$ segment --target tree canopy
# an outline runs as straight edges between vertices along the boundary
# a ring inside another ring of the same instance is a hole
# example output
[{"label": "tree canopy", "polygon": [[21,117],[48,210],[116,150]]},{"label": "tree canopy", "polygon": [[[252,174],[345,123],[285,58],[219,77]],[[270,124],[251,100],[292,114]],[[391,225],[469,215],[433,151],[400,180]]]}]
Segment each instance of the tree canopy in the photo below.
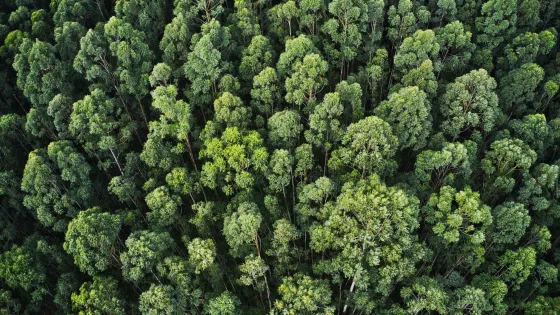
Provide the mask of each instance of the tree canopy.
[{"label": "tree canopy", "polygon": [[272,0],[5,0],[0,2],[0,177],[0,314],[166,314],[173,315],[418,314],[560,314],[560,45],[560,0]]}]

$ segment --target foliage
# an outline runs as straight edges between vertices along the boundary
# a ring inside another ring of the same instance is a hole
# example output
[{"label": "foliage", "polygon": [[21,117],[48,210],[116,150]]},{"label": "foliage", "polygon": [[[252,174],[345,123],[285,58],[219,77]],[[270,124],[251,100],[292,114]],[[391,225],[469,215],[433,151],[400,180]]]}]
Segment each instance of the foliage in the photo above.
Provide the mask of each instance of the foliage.
[{"label": "foliage", "polygon": [[368,0],[232,0],[4,0],[0,5],[0,194],[0,314],[18,314],[550,314],[559,314],[560,151],[560,3],[556,0]]}]

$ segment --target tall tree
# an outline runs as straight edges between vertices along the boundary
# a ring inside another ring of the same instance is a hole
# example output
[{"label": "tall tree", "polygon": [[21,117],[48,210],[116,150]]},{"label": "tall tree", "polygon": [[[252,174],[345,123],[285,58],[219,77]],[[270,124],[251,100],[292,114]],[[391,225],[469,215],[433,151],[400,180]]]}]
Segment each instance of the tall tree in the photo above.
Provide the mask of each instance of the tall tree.
[{"label": "tall tree", "polygon": [[391,172],[395,165],[395,161],[392,159],[398,147],[398,139],[393,135],[392,130],[389,124],[376,116],[370,116],[350,125],[349,125],[342,139],[342,147],[334,151],[332,156],[329,160],[329,167],[336,169],[346,166],[357,171],[363,179],[369,174],[377,173],[380,174]]},{"label": "tall tree", "polygon": [[351,280],[350,287],[343,292],[346,297],[343,313],[350,306],[357,311],[363,307],[353,294],[355,290],[387,297],[393,289],[395,284],[415,271],[415,263],[422,258],[425,253],[417,239],[414,231],[418,226],[419,201],[396,187],[387,187],[376,174],[355,182],[346,182],[336,201],[327,203],[321,210],[323,219],[311,227],[310,232],[312,249],[316,252],[321,253],[322,257],[315,268],[320,272],[334,275]]},{"label": "tall tree", "polygon": [[69,223],[65,239],[64,248],[68,253],[74,257],[74,262],[83,271],[91,275],[95,275],[108,269],[111,263],[119,262],[116,255],[118,253],[116,241],[121,227],[121,220],[118,215],[114,215],[107,212],[102,212],[101,208],[95,207],[78,213],[80,214]]},{"label": "tall tree", "polygon": [[30,153],[23,174],[21,186],[22,190],[25,194],[23,204],[32,211],[40,223],[59,232],[64,232],[70,219],[76,216],[80,210],[87,208],[92,196],[92,184],[89,178],[90,167],[81,153],[76,150],[70,141],[51,142],[47,150],[43,149],[36,150]]},{"label": "tall tree", "polygon": [[398,136],[399,149],[410,148],[418,150],[425,146],[431,127],[431,115],[430,117],[431,106],[424,92],[415,87],[407,87],[389,96],[388,100],[380,104],[375,110],[376,115],[390,124],[393,132]]}]

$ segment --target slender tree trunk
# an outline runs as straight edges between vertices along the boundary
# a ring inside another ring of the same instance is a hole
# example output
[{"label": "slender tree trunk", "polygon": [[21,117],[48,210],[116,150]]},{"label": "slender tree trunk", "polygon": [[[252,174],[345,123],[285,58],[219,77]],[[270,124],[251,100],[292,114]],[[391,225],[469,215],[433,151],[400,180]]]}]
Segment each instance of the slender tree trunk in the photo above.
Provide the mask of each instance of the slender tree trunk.
[{"label": "slender tree trunk", "polygon": [[[358,275],[354,275],[352,283],[350,289],[350,294],[352,293],[355,288],[357,278],[356,280],[356,276]],[[343,308],[343,313],[345,313],[347,312],[348,302],[350,298],[350,296],[348,296],[346,300],[346,303]],[[366,246],[366,240],[364,236],[364,241],[362,245],[362,257],[365,252]]]},{"label": "slender tree trunk", "polygon": [[265,271],[264,278],[266,286],[268,302],[269,306],[269,310],[272,310],[272,307],[271,298],[269,286],[266,274],[266,272]]},{"label": "slender tree trunk", "polygon": [[186,141],[188,153],[191,161],[193,165],[195,170],[197,173],[199,172],[197,166],[192,149],[189,139],[189,135],[187,132],[186,137]]},{"label": "slender tree trunk", "polygon": [[137,99],[137,101],[138,103],[142,114],[146,125],[146,128],[149,128],[149,125],[147,117],[144,111],[143,106],[140,100],[141,99]]},{"label": "slender tree trunk", "polygon": [[289,208],[288,205],[285,189],[285,187],[283,183],[282,185],[282,189],[284,201],[289,220],[292,221]]},{"label": "slender tree trunk", "polygon": [[293,171],[291,171],[291,175],[292,189],[292,194],[293,206],[292,211],[294,211],[294,220],[295,218],[296,200],[295,193],[296,195],[296,190],[294,180]]},{"label": "slender tree trunk", "polygon": [[329,150],[325,149],[325,154],[324,169],[323,176],[326,176],[327,167],[328,155],[328,151]]},{"label": "slender tree trunk", "polygon": [[124,176],[124,173],[120,164],[115,154],[114,153],[113,149],[109,149],[115,162],[116,163],[121,174],[122,175]]}]

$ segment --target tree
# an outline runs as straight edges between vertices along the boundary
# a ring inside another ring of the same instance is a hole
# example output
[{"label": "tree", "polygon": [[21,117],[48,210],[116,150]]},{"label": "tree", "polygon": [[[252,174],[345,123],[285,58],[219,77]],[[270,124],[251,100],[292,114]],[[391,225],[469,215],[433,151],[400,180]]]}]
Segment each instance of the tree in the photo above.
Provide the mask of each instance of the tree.
[{"label": "tree", "polygon": [[187,61],[184,65],[184,73],[190,84],[187,94],[191,103],[210,104],[218,91],[218,83],[221,76],[225,73],[229,66],[225,61],[229,50],[233,50],[233,45],[229,28],[221,26],[218,21],[214,20],[203,25],[200,33],[192,37],[191,44],[191,51],[187,56]]},{"label": "tree", "polygon": [[508,291],[508,287],[506,283],[498,277],[487,273],[481,273],[473,278],[471,282],[473,286],[479,288],[483,290],[488,301],[493,305],[494,311],[499,312],[506,312],[508,306],[504,303],[504,299]]},{"label": "tree", "polygon": [[65,312],[72,312],[72,302],[71,297],[74,292],[78,291],[80,284],[75,273],[71,272],[61,274],[57,282],[56,289],[56,293],[54,298],[54,302]]},{"label": "tree", "polygon": [[276,68],[279,74],[284,77],[289,75],[292,72],[295,65],[303,60],[305,56],[318,53],[318,50],[313,43],[306,35],[301,35],[293,39],[286,40],[285,46],[285,50],[280,55],[277,63]]},{"label": "tree", "polygon": [[316,280],[309,276],[299,273],[291,277],[286,277],[282,279],[282,283],[278,289],[281,299],[274,302],[274,310],[270,313],[275,314],[290,314],[294,313],[301,314],[334,314],[334,308],[329,306],[332,294],[328,285],[325,281]]},{"label": "tree", "polygon": [[93,276],[108,269],[110,265],[116,258],[116,254],[115,243],[121,228],[121,220],[119,216],[104,212],[98,207],[94,207],[79,213],[68,225],[64,244],[64,248],[68,253],[74,257],[75,264],[79,266],[80,270]]},{"label": "tree", "polygon": [[293,110],[283,110],[285,111],[278,112],[271,116],[268,120],[269,139],[272,145],[274,146],[290,148],[294,148],[298,143],[303,126],[301,123],[301,118],[297,111]]},{"label": "tree", "polygon": [[220,295],[211,299],[207,305],[204,310],[204,314],[213,315],[220,315],[218,314],[231,315],[236,314],[236,311],[240,305],[240,301],[230,292],[226,291]]},{"label": "tree", "polygon": [[153,191],[146,195],[145,201],[148,207],[151,210],[146,216],[149,223],[156,228],[165,228],[170,226],[179,220],[179,209],[182,204],[181,199],[177,196],[170,192],[166,186],[160,186]]},{"label": "tree", "polygon": [[224,125],[228,127],[236,127],[242,130],[244,130],[247,126],[249,124],[250,108],[244,105],[242,100],[237,96],[233,95],[229,92],[224,92],[221,96],[214,101],[215,121]]},{"label": "tree", "polygon": [[440,46],[437,41],[435,33],[431,30],[421,31],[423,30],[417,30],[412,37],[405,38],[394,58],[394,63],[395,69],[401,73],[405,73],[421,65],[423,61],[428,59],[435,60],[440,50]]},{"label": "tree", "polygon": [[326,165],[328,158],[328,154],[331,150],[341,139],[343,135],[343,127],[339,120],[343,113],[344,109],[340,101],[340,94],[336,93],[329,93],[325,95],[322,102],[315,107],[314,111],[309,117],[309,130],[305,130],[305,137],[307,141],[315,146],[323,149],[325,153],[325,166],[323,171],[324,175],[326,171]]},{"label": "tree", "polygon": [[119,173],[123,174],[123,167],[119,158],[126,149],[131,140],[135,126],[131,118],[115,99],[110,99],[102,90],[96,89],[82,99],[73,104],[74,109],[70,117],[69,130],[74,136],[80,140],[85,150],[95,156],[100,163],[100,167],[108,169],[113,165],[117,167]]},{"label": "tree", "polygon": [[326,85],[326,80],[324,77],[328,69],[328,63],[322,59],[320,55],[316,54],[309,54],[304,57],[302,62],[297,61],[293,67],[293,71],[290,77],[287,78],[285,83],[286,93],[285,100],[290,103],[297,105],[299,110],[301,110],[301,106],[305,104],[309,106],[315,99],[315,95]]},{"label": "tree", "polygon": [[272,66],[274,55],[274,51],[269,39],[262,35],[252,37],[250,45],[243,51],[243,55],[239,67],[240,77],[246,82],[251,82],[255,76],[268,67]]},{"label": "tree", "polygon": [[177,295],[174,291],[173,287],[168,285],[160,285],[152,284],[149,289],[141,294],[139,302],[139,310],[144,315],[167,314],[165,315],[184,314],[186,305]]},{"label": "tree", "polygon": [[250,1],[242,0],[234,1],[235,12],[230,16],[232,21],[234,24],[233,28],[233,32],[237,35],[236,37],[239,42],[245,45],[253,38],[261,34],[261,26],[258,14],[256,12],[256,7],[262,5],[257,3],[253,3]]},{"label": "tree", "polygon": [[557,203],[554,199],[557,193],[555,188],[557,184],[560,172],[558,165],[552,165],[541,163],[533,168],[530,175],[528,174],[524,174],[522,184],[519,190],[516,200],[524,204],[526,208],[538,211],[532,214],[531,220],[539,222],[539,224],[548,225],[551,223],[551,219],[555,217],[554,213]]},{"label": "tree", "polygon": [[560,298],[554,297],[537,296],[536,298],[530,301],[523,304],[523,310],[528,314],[549,314],[547,313],[553,314],[556,312],[560,311]]},{"label": "tree", "polygon": [[375,1],[367,2],[367,27],[365,32],[364,41],[364,49],[370,59],[378,48],[377,45],[382,38],[382,25],[384,24],[385,12],[385,2],[377,0]]},{"label": "tree", "polygon": [[303,178],[304,183],[307,177],[307,173],[313,168],[313,154],[312,147],[309,143],[305,143],[296,148],[295,153],[295,158],[296,164],[294,172],[296,174]]},{"label": "tree", "polygon": [[[177,96],[178,92],[176,86],[164,84],[156,87],[152,93],[153,101],[152,106],[160,111],[159,120],[149,122],[150,132],[147,140],[144,144],[144,148],[140,156],[143,161],[151,167],[158,166],[166,170],[170,170],[173,166],[177,165],[183,153],[187,151],[193,167],[197,169],[194,153],[189,138],[189,132],[191,131],[192,121],[191,109],[189,104],[182,100],[177,100]],[[169,78],[169,73],[165,71],[158,71],[166,68],[164,64],[159,64],[163,67],[156,66],[150,78],[156,84],[162,81],[166,82]]]},{"label": "tree", "polygon": [[303,34],[307,33],[311,36],[316,36],[318,32],[318,21],[322,15],[322,9],[324,9],[324,5],[320,1],[312,0],[300,0],[298,2],[300,11],[299,12],[300,15],[299,20],[300,30]]},{"label": "tree", "polygon": [[453,139],[458,138],[464,132],[474,129],[488,134],[501,119],[502,113],[498,104],[498,98],[495,91],[496,87],[496,81],[483,69],[479,70],[474,70],[467,74],[457,78],[454,83],[448,85],[442,98],[440,110],[444,119],[441,126],[442,130]]},{"label": "tree", "polygon": [[471,156],[473,149],[476,150],[476,145],[472,142],[466,142],[465,144],[459,143],[445,143],[441,149],[437,151],[431,150],[425,150],[418,155],[416,160],[414,174],[420,190],[435,191],[445,185],[452,186],[456,183],[461,183],[461,180],[466,181],[469,179],[472,171]]},{"label": "tree", "polygon": [[520,248],[516,250],[506,250],[504,254],[500,257],[495,269],[495,274],[499,275],[505,282],[509,284],[508,289],[513,287],[513,291],[519,289],[519,285],[529,277],[531,270],[536,265],[536,251],[531,247],[527,247],[525,248]]},{"label": "tree", "polygon": [[550,126],[547,124],[545,115],[540,114],[526,115],[522,120],[512,120],[509,124],[513,132],[513,136],[520,139],[529,145],[537,153],[539,157],[543,155],[548,147],[553,143],[553,140]]},{"label": "tree", "polygon": [[319,209],[327,204],[330,200],[334,198],[336,194],[336,187],[334,182],[327,177],[323,176],[311,183],[304,185],[299,194],[299,203],[296,208],[298,215],[299,224],[307,228],[309,228],[310,220],[320,214]]},{"label": "tree", "polygon": [[63,140],[51,143],[47,150],[41,149],[30,153],[24,170],[21,185],[22,191],[26,193],[23,203],[26,207],[33,211],[40,223],[51,228],[55,231],[62,232],[66,231],[68,220],[76,216],[79,210],[87,208],[92,192],[92,186],[89,176],[90,168],[85,159],[73,146],[70,141]]},{"label": "tree", "polygon": [[438,243],[436,253],[445,252],[446,261],[436,269],[447,278],[453,275],[467,274],[479,267],[484,262],[485,246],[485,240],[491,241],[487,235],[492,221],[492,216],[490,207],[484,204],[479,194],[467,186],[460,190],[444,185],[439,192],[432,195],[423,209],[427,222],[435,237],[434,244]]},{"label": "tree", "polygon": [[281,98],[278,74],[274,68],[267,67],[258,74],[253,77],[253,87],[250,92],[252,98],[251,103],[253,108],[262,115],[269,117],[275,113],[275,104],[278,109],[278,102]]},{"label": "tree", "polygon": [[182,71],[180,70],[182,66],[187,60],[188,55],[183,52],[188,51],[190,44],[190,40],[192,35],[189,29],[190,19],[183,13],[176,14],[169,24],[166,25],[160,42],[159,47],[163,54],[162,57],[163,61],[174,69],[174,77],[182,77]]},{"label": "tree", "polygon": [[14,245],[8,250],[7,250],[0,255],[0,279],[9,287],[15,289],[20,288],[26,291],[34,291],[41,287],[46,280],[46,276],[44,267],[40,262],[36,251],[33,251],[33,248],[29,246],[20,246]]},{"label": "tree", "polygon": [[437,41],[440,47],[438,59],[435,64],[436,72],[440,73],[440,72],[452,75],[458,71],[462,71],[468,65],[476,46],[471,42],[472,34],[471,32],[465,30],[464,25],[459,21],[454,21],[441,28],[437,28],[435,31]]},{"label": "tree", "polygon": [[[415,230],[418,226],[419,201],[396,187],[389,187],[382,183],[376,174],[354,182],[346,182],[335,202],[329,202],[321,210],[323,219],[313,224],[310,230],[311,248],[323,257],[314,269],[321,272],[351,279],[350,289],[344,293],[347,297],[343,311],[347,309],[354,290],[362,291],[371,290],[371,294],[378,294],[382,296],[388,296],[397,282],[414,272],[414,265],[425,253],[416,239]],[[354,306],[359,309],[359,305]]]},{"label": "tree", "polygon": [[84,0],[63,0],[51,3],[51,8],[54,12],[53,16],[53,20],[55,27],[62,27],[65,22],[76,22],[80,21],[86,25],[99,20],[104,14],[101,3],[98,3],[96,8],[94,1]]},{"label": "tree", "polygon": [[367,8],[363,2],[359,1],[351,1],[335,0],[328,4],[328,10],[332,17],[325,22],[321,27],[321,31],[329,36],[330,40],[325,41],[325,48],[327,53],[333,64],[338,64],[340,68],[340,80],[342,80],[350,62],[357,56],[358,49],[362,42],[362,37],[360,30],[363,26],[367,17]]},{"label": "tree", "polygon": [[481,166],[485,174],[484,189],[484,195],[486,200],[498,193],[510,193],[515,184],[515,172],[519,172],[523,173],[528,172],[530,168],[536,160],[537,155],[529,146],[519,139],[512,138],[512,139],[495,140],[491,145],[491,149],[481,161]]},{"label": "tree", "polygon": [[174,242],[168,232],[154,232],[145,230],[133,232],[128,238],[125,243],[128,250],[121,254],[122,270],[124,279],[132,282],[137,283],[145,278],[150,274],[157,278],[154,272],[156,263],[161,260]]},{"label": "tree", "polygon": [[334,151],[332,156],[329,160],[329,167],[336,170],[343,166],[348,166],[356,170],[361,173],[363,179],[369,174],[376,173],[382,174],[390,170],[394,165],[392,158],[397,150],[398,140],[393,134],[389,124],[376,116],[370,116],[350,125],[349,125],[342,139],[342,147]]},{"label": "tree", "polygon": [[27,97],[31,103],[38,110],[49,102],[56,93],[57,89],[61,88],[59,74],[60,76],[60,61],[56,58],[54,47],[49,43],[38,40],[32,41],[29,39],[24,39],[19,48],[19,53],[15,56],[13,66],[17,73],[17,85],[22,91],[25,97]]},{"label": "tree", "polygon": [[234,191],[243,190],[250,190],[261,175],[265,173],[267,167],[268,155],[259,134],[255,131],[242,132],[236,127],[228,127],[223,132],[221,138],[216,137],[205,140],[204,145],[199,155],[201,158],[209,160],[202,166],[201,175],[201,182],[206,186],[212,189],[219,187],[228,195],[232,195]]},{"label": "tree", "polygon": [[488,48],[485,49],[493,50],[498,46],[509,36],[516,31],[515,25],[517,20],[517,1],[505,0],[489,0],[482,5],[481,12],[481,16],[476,18],[476,29],[481,33],[477,37],[478,43],[483,44]]},{"label": "tree", "polygon": [[108,51],[108,45],[107,41],[104,37],[104,29],[103,24],[99,23],[94,28],[90,29],[80,40],[80,49],[74,60],[73,65],[76,71],[85,76],[86,80],[93,82],[98,85],[102,85],[108,89],[115,86],[111,83],[112,76],[117,77],[112,73],[115,71],[114,66],[110,61],[107,51]]},{"label": "tree", "polygon": [[[411,70],[403,76],[401,81],[404,86],[411,87],[418,87],[421,91],[425,92],[431,101],[436,95],[437,90],[438,86],[432,63],[430,60],[425,60],[420,66],[416,68]],[[391,88],[396,91],[399,86],[400,85],[396,85]]]},{"label": "tree", "polygon": [[258,235],[258,231],[263,219],[256,204],[248,202],[241,203],[236,212],[224,217],[224,228],[223,233],[230,248],[230,251],[233,256],[242,257],[244,253],[248,251],[248,245],[256,247],[256,251],[260,254],[260,245],[261,241]]},{"label": "tree", "polygon": [[[90,29],[86,35],[80,41],[81,48],[74,62],[74,68],[79,72],[85,75],[87,80],[96,84],[102,84],[115,90],[122,97],[130,95],[138,99],[142,98],[147,92],[147,86],[149,74],[152,68],[153,53],[146,43],[146,35],[142,32],[134,29],[132,25],[116,17],[112,17],[106,24],[98,24],[95,29]],[[111,60],[109,56],[115,58]]]},{"label": "tree", "polygon": [[70,120],[69,118],[72,112],[72,102],[71,98],[62,94],[57,94],[49,103],[47,109],[47,114],[53,118],[53,124],[59,138],[66,138],[70,136],[70,133],[68,128]]},{"label": "tree", "polygon": [[446,313],[449,296],[440,282],[428,277],[424,276],[414,280],[414,281],[411,285],[406,287],[401,290],[401,296],[403,297],[406,307],[406,311],[410,313],[418,313],[424,311],[434,311],[441,314]]},{"label": "tree", "polygon": [[211,266],[214,262],[216,254],[216,249],[214,243],[211,239],[205,239],[195,238],[189,243],[187,247],[189,255],[189,260],[191,264],[195,266],[195,273],[198,274],[206,269]]},{"label": "tree", "polygon": [[512,70],[500,80],[500,98],[504,112],[522,112],[523,110],[535,97],[534,92],[537,87],[544,77],[544,72],[542,68],[533,63],[521,65],[521,68]]},{"label": "tree", "polygon": [[[292,37],[292,25],[297,23],[300,12],[299,8],[296,5],[296,1],[290,0],[283,3],[279,4],[270,10],[269,15],[275,19],[276,24],[284,24],[276,26],[275,31],[279,33],[278,37],[282,38],[287,36]],[[289,33],[285,34],[284,28],[287,23]]]},{"label": "tree", "polygon": [[451,303],[451,308],[457,312],[463,312],[467,310],[473,314],[482,314],[492,310],[492,307],[485,297],[483,290],[469,286],[468,286],[455,290]]},{"label": "tree", "polygon": [[[220,0],[212,0],[208,1],[198,0],[192,1],[185,1],[185,9],[189,9],[189,16],[197,17],[197,23],[207,23],[216,18],[223,13],[224,9],[223,7],[224,1]],[[174,10],[179,11],[179,9],[177,8]],[[182,5],[180,9],[183,9]]]},{"label": "tree", "polygon": [[444,21],[452,22],[456,19],[457,9],[456,2],[453,0],[439,0],[437,3],[437,8],[436,12],[438,21],[439,19],[440,26],[442,25]]},{"label": "tree", "polygon": [[356,120],[363,118],[365,110],[362,101],[362,89],[359,83],[354,83],[350,84],[346,81],[342,81],[336,85],[335,92],[339,94],[342,103],[344,107],[344,112],[345,120],[348,122]]},{"label": "tree", "polygon": [[366,66],[361,68],[359,73],[360,77],[363,77],[364,84],[366,87],[364,93],[368,93],[371,97],[372,101],[376,99],[380,100],[384,97],[383,92],[389,77],[390,70],[388,60],[389,55],[387,49],[377,49]]},{"label": "tree", "polygon": [[538,33],[540,34],[527,32],[516,37],[509,43],[505,46],[504,56],[498,59],[498,63],[502,66],[503,70],[508,69],[513,69],[518,68],[527,63],[534,63],[539,55],[546,54],[550,51],[550,47],[554,45],[554,36],[548,30]]},{"label": "tree", "polygon": [[1,290],[0,293],[0,312],[3,314],[7,314],[16,313],[20,311],[21,311],[21,306],[18,301],[12,297],[12,292],[8,290]]},{"label": "tree", "polygon": [[269,168],[270,173],[267,176],[270,188],[275,192],[283,191],[282,192],[284,196],[284,201],[287,202],[286,195],[286,187],[290,185],[290,183],[293,179],[293,158],[287,150],[283,149],[276,149],[271,156]]},{"label": "tree", "polygon": [[267,251],[267,254],[276,257],[277,261],[274,265],[274,269],[284,271],[284,270],[293,268],[290,264],[295,261],[295,257],[297,253],[294,253],[295,247],[296,246],[290,245],[301,236],[296,226],[286,219],[278,219],[274,224],[274,229],[271,249]]},{"label": "tree", "polygon": [[[239,267],[241,274],[240,278],[237,280],[241,284],[247,286],[251,285],[258,291],[262,291],[264,286],[266,289],[270,310],[272,307],[272,303],[270,297],[270,290],[267,279],[266,272],[269,271],[269,268],[261,257],[251,254],[245,258],[245,263]],[[258,279],[262,277],[265,282],[260,282],[263,281]]]},{"label": "tree", "polygon": [[165,5],[159,1],[149,0],[120,0],[116,2],[115,9],[115,13],[116,17],[121,18],[124,22],[129,23],[136,29],[140,30],[145,34],[147,39],[151,41],[153,47],[157,45],[155,39],[160,38],[164,28],[165,17]]},{"label": "tree", "polygon": [[516,244],[523,236],[530,223],[531,219],[523,204],[512,202],[507,202],[498,206],[492,210],[493,218],[493,225],[490,232],[489,241],[498,244]]},{"label": "tree", "polygon": [[413,2],[408,0],[398,2],[397,8],[393,5],[390,6],[388,12],[388,21],[389,25],[388,30],[388,36],[393,45],[396,50],[401,46],[403,39],[412,36],[416,30],[417,30],[427,23],[430,17],[430,13],[425,7],[420,6],[413,10]]},{"label": "tree", "polygon": [[31,12],[31,21],[32,23],[31,34],[35,37],[39,39],[48,40],[52,33],[52,29],[50,25],[50,16],[45,9],[39,9]]},{"label": "tree", "polygon": [[525,0],[518,3],[518,12],[519,18],[518,16],[517,26],[521,29],[525,28],[528,29],[535,29],[538,24],[541,23],[541,19],[539,17],[539,12],[542,4],[538,1],[530,0]]},{"label": "tree", "polygon": [[107,92],[113,91],[122,105],[122,109],[126,110],[131,119],[136,120],[142,119],[147,126],[147,118],[141,100],[148,92],[147,87],[149,74],[152,68],[153,53],[145,42],[146,38],[144,33],[135,29],[131,25],[116,17],[112,17],[106,24],[98,23],[94,29],[90,29],[80,41],[80,49],[74,61],[74,68],[93,84],[93,86]]},{"label": "tree", "polygon": [[[78,73],[73,68],[73,62],[80,48],[80,43],[79,39],[85,35],[87,31],[85,27],[77,22],[65,22],[62,26],[55,29],[54,34],[55,41],[56,43],[54,47],[60,57],[62,69],[65,76],[68,76],[68,79],[75,79],[79,80],[82,78],[78,78]],[[64,94],[70,94],[65,88],[62,92],[67,92]]]},{"label": "tree", "polygon": [[30,101],[32,106],[27,115],[26,129],[32,134],[39,137],[47,135],[51,139],[57,138],[52,123],[47,114],[47,106],[51,100],[64,85],[64,81],[59,76],[63,74],[62,67],[60,62],[55,55],[55,49],[51,44],[37,40],[34,42],[26,38],[24,39],[19,47],[19,52],[14,58],[13,67],[17,74],[17,85],[21,90],[26,98]]},{"label": "tree", "polygon": [[443,238],[448,243],[455,243],[464,238],[473,244],[478,245],[482,243],[485,239],[485,230],[489,227],[492,222],[492,216],[490,207],[482,203],[480,199],[480,194],[472,191],[470,187],[466,187],[461,192],[449,186],[445,186],[440,189],[439,194],[432,194],[427,204],[423,210],[426,214],[426,221],[433,226],[432,230],[436,236]]},{"label": "tree", "polygon": [[422,149],[425,145],[431,129],[431,106],[424,92],[415,87],[408,87],[400,90],[396,93],[390,94],[388,100],[382,103],[374,111],[377,116],[391,125],[391,129],[398,137],[399,149],[410,148],[417,150]]},{"label": "tree", "polygon": [[202,102],[209,103],[211,95],[217,93],[217,88],[216,83],[222,71],[220,66],[221,56],[220,52],[212,46],[211,38],[207,36],[203,36],[197,43],[193,51],[188,54],[188,58],[185,64],[185,72],[186,76],[191,82],[192,97],[199,97]]},{"label": "tree", "polygon": [[93,276],[93,282],[86,282],[82,284],[78,293],[72,293],[72,301],[73,309],[80,314],[101,314],[116,315],[125,314],[123,301],[119,299],[118,288],[118,282],[111,277],[103,276]]},{"label": "tree", "polygon": [[168,256],[158,261],[156,267],[157,274],[161,277],[158,283],[162,285],[161,281],[164,281],[168,283],[173,287],[177,297],[176,299],[180,301],[179,304],[185,302],[192,305],[197,305],[200,303],[196,300],[200,297],[200,291],[194,288],[193,285],[192,269],[187,260],[181,257],[175,255],[173,256]]},{"label": "tree", "polygon": [[[152,64],[153,54],[146,43],[146,37],[143,32],[134,29],[132,25],[126,22],[127,18],[123,20],[113,17],[104,25],[104,35],[108,42],[108,46],[112,56],[116,58],[116,70],[121,84],[118,90],[128,93],[134,96],[138,99],[142,98],[147,92],[147,86],[149,74],[152,68]],[[123,0],[118,3],[134,2],[136,0]],[[144,22],[140,20],[140,23]]]}]

